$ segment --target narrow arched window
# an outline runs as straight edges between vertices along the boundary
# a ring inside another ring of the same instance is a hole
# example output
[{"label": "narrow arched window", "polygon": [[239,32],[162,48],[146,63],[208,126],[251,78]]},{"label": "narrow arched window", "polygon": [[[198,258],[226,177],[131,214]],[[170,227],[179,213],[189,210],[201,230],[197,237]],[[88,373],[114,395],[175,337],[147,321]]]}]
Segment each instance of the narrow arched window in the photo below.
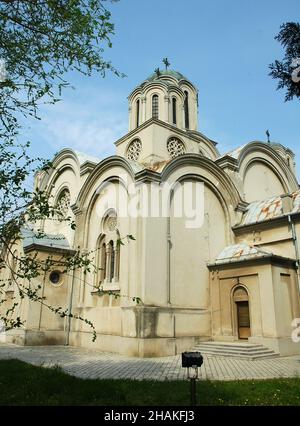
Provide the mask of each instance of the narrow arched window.
[{"label": "narrow arched window", "polygon": [[101,247],[101,275],[100,273],[101,278],[101,282],[103,282],[105,280],[106,276],[106,265],[107,261],[106,246],[105,242],[104,241]]},{"label": "narrow arched window", "polygon": [[136,127],[140,126],[139,125],[140,108],[140,101],[139,98],[136,102]]},{"label": "narrow arched window", "polygon": [[114,245],[113,241],[110,241],[109,245],[110,261],[110,274],[109,281],[111,282],[113,280],[114,276],[115,260],[115,256]]},{"label": "narrow arched window", "polygon": [[176,113],[177,105],[177,101],[175,97],[173,97],[172,100],[172,110],[173,124],[177,124],[177,118]]},{"label": "narrow arched window", "polygon": [[152,117],[158,119],[159,117],[159,100],[158,95],[153,95],[152,100]]},{"label": "narrow arched window", "polygon": [[188,129],[189,129],[189,105],[188,92],[186,91],[183,93],[185,94],[184,105],[185,121],[185,128]]}]

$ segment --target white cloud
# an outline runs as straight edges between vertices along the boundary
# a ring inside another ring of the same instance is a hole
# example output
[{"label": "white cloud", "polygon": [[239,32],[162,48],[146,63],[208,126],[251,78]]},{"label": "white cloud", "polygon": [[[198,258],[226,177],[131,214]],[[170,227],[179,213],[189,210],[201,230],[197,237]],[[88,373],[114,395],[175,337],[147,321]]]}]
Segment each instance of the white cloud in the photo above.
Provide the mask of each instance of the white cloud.
[{"label": "white cloud", "polygon": [[41,143],[48,146],[50,151],[57,151],[63,148],[69,147],[82,152],[102,158],[115,153],[115,149],[114,142],[122,136],[128,131],[127,111],[126,107],[122,108],[122,97],[118,98],[115,94],[101,92],[101,94],[93,93],[86,91],[75,98],[62,101],[55,105],[43,106],[40,111],[41,121],[35,122],[30,131],[33,142],[37,150]]}]

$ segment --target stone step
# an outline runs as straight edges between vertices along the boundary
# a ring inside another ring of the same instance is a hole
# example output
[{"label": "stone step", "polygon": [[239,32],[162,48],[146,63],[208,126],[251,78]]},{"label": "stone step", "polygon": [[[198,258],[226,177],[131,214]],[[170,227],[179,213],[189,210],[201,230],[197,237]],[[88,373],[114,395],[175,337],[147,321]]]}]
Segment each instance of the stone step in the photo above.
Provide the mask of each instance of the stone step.
[{"label": "stone step", "polygon": [[266,348],[262,345],[258,344],[254,344],[248,345],[235,343],[233,344],[227,344],[211,342],[206,343],[201,342],[196,344],[195,346],[199,346],[211,348],[233,349],[253,350],[261,349],[265,349]]},{"label": "stone step", "polygon": [[280,356],[274,352],[270,354],[261,354],[253,355],[255,354],[250,355],[238,354],[239,353],[228,354],[216,352],[212,352],[208,351],[206,352],[200,352],[204,355],[208,356],[223,357],[227,357],[239,359],[252,360],[265,359],[272,358]]},{"label": "stone step", "polygon": [[251,360],[265,358],[271,358],[280,356],[272,350],[259,344],[252,344],[241,342],[242,343],[226,342],[200,342],[193,347],[192,351],[198,351],[206,355],[213,356],[220,356],[240,358]]}]

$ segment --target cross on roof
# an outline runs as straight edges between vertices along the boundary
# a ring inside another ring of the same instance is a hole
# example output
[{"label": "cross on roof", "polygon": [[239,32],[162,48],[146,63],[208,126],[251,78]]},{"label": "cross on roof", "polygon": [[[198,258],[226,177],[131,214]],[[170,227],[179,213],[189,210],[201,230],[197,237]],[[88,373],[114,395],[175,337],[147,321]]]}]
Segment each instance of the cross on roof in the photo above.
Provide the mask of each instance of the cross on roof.
[{"label": "cross on roof", "polygon": [[170,65],[171,65],[167,57],[165,58],[164,58],[162,62],[165,64],[166,70],[167,70]]},{"label": "cross on roof", "polygon": [[160,70],[161,69],[157,68],[153,71],[157,74],[157,78],[159,78],[161,74]]}]

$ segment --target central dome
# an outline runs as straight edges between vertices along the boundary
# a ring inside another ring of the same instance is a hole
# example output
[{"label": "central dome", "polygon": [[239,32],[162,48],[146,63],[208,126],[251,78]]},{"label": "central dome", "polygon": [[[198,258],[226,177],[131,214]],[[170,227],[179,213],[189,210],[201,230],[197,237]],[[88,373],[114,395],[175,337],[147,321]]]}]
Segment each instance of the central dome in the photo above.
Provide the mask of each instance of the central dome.
[{"label": "central dome", "polygon": [[181,73],[177,71],[169,69],[158,70],[158,68],[133,90],[129,96],[129,130],[133,130],[152,118],[162,121],[182,130],[197,131],[198,113],[198,92],[196,87]]},{"label": "central dome", "polygon": [[188,80],[184,75],[177,71],[168,69],[166,70],[160,70],[160,74],[159,78],[155,72],[149,76],[146,80],[149,81],[153,81],[158,79],[164,76],[171,77],[172,77],[178,80],[178,81],[183,80],[189,81]]}]

